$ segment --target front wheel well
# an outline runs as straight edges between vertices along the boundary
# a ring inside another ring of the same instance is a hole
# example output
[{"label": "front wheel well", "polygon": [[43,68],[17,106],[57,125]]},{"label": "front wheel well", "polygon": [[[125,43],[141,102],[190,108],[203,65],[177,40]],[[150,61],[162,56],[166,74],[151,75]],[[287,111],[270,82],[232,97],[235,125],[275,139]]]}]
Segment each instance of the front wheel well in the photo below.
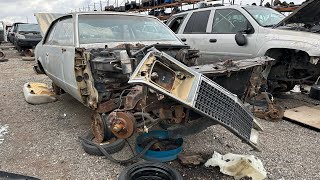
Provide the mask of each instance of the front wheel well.
[{"label": "front wheel well", "polygon": [[38,59],[37,61],[37,65],[39,68],[39,70],[43,73],[41,74],[45,74],[45,71],[40,61]]},{"label": "front wheel well", "polygon": [[310,57],[308,53],[304,51],[296,49],[280,48],[272,48],[268,50],[267,51],[264,55],[275,59],[277,63],[282,58],[286,58],[294,56],[297,56],[302,58],[308,61],[310,60]]}]

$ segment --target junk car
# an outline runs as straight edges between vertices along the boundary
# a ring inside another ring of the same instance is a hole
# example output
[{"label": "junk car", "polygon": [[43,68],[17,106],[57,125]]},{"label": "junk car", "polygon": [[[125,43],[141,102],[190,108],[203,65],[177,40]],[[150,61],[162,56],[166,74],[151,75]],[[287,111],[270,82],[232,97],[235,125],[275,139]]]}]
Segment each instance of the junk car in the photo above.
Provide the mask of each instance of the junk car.
[{"label": "junk car", "polygon": [[18,51],[23,51],[28,49],[32,49],[40,42],[42,38],[38,24],[17,24],[16,27],[15,31],[15,35],[13,38],[13,42],[15,46]]},{"label": "junk car", "polygon": [[[257,147],[251,138],[255,129],[262,130],[253,115],[243,102],[262,92],[263,86],[268,69],[271,65],[272,59],[265,57],[250,59],[244,62],[230,61],[203,66],[197,64],[198,52],[183,44],[169,28],[155,17],[130,13],[102,12],[88,12],[65,14],[49,23],[48,17],[54,17],[48,15],[36,14],[40,26],[44,34],[42,41],[35,48],[35,58],[37,64],[34,68],[37,73],[46,75],[52,80],[54,89],[59,93],[63,90],[85,105],[93,110],[92,118],[92,128],[96,142],[101,142],[111,136],[112,134],[119,138],[129,138],[137,129],[146,132],[154,125],[161,123],[166,125],[170,135],[174,137],[187,135],[195,133],[215,124],[221,124],[245,142],[255,148]],[[212,80],[219,81],[220,85]],[[230,89],[233,93],[226,89]]]},{"label": "junk car", "polygon": [[319,45],[320,41],[319,28],[320,30],[319,13],[320,5],[319,1],[315,0],[306,2],[302,7],[286,18],[284,15],[270,8],[255,6],[239,5],[214,7],[206,8],[175,14],[168,20],[167,24],[178,36],[184,42],[194,48],[200,50],[200,58],[203,63],[209,63],[228,60],[226,59],[238,59],[238,60],[263,56],[268,56],[274,58],[273,66],[268,77],[270,92],[289,91],[297,84],[302,82],[315,81],[320,74],[319,62],[320,54]]}]

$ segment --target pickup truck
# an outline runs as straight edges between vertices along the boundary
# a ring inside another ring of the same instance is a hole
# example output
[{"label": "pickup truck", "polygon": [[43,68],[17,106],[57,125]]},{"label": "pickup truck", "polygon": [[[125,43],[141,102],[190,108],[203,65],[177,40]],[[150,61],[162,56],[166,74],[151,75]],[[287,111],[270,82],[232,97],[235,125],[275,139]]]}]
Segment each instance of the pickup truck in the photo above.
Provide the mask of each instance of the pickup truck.
[{"label": "pickup truck", "polygon": [[224,61],[229,59],[238,60],[264,56],[268,56],[275,59],[268,77],[269,92],[282,91],[289,91],[297,84],[303,81],[314,82],[320,74],[319,62],[320,52],[319,46],[320,42],[319,27],[319,18],[320,1],[309,1],[303,5],[298,10],[287,17],[280,13],[270,8],[254,6],[247,6],[239,5],[212,7],[179,13],[174,15],[167,21],[167,25],[174,31],[181,40],[192,48],[200,50],[200,55],[201,63],[209,64],[213,62]]}]

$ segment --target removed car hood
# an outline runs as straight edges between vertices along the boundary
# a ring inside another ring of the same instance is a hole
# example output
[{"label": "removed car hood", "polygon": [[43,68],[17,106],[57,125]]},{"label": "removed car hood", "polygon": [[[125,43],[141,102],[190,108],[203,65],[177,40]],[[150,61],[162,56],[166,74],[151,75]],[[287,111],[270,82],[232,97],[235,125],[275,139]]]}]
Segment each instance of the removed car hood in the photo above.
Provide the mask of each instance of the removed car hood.
[{"label": "removed car hood", "polygon": [[36,18],[40,27],[42,37],[43,35],[43,38],[45,34],[51,23],[56,19],[64,15],[65,14],[51,13],[35,13]]},{"label": "removed car hood", "polygon": [[275,27],[283,26],[287,24],[297,23],[312,24],[316,24],[320,22],[320,1],[318,0],[311,0],[301,5],[301,7],[296,10],[284,19],[278,24]]}]

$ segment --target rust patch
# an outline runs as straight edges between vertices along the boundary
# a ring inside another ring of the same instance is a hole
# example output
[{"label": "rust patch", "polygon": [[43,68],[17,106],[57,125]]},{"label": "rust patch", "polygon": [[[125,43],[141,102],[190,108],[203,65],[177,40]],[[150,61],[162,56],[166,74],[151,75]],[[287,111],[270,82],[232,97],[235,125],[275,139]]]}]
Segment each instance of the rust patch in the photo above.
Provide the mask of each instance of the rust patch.
[{"label": "rust patch", "polygon": [[94,86],[93,82],[94,82],[91,71],[90,67],[90,63],[88,61],[90,58],[90,54],[86,53],[85,53],[83,48],[78,48],[76,49],[75,58],[75,76],[76,78],[81,80],[77,80],[78,89],[82,97],[83,103],[87,106],[92,109],[96,109],[97,107],[98,97],[98,93]]},{"label": "rust patch", "polygon": [[128,112],[113,112],[107,117],[107,121],[110,125],[110,128],[112,132],[116,137],[124,139],[128,138],[132,136],[136,129],[136,120],[132,113]]},{"label": "rust patch", "polygon": [[102,119],[99,113],[98,112],[94,112],[92,115],[91,119],[92,121],[91,126],[95,139],[94,137],[94,141],[97,143],[99,143],[103,142],[104,138],[105,127]]}]

